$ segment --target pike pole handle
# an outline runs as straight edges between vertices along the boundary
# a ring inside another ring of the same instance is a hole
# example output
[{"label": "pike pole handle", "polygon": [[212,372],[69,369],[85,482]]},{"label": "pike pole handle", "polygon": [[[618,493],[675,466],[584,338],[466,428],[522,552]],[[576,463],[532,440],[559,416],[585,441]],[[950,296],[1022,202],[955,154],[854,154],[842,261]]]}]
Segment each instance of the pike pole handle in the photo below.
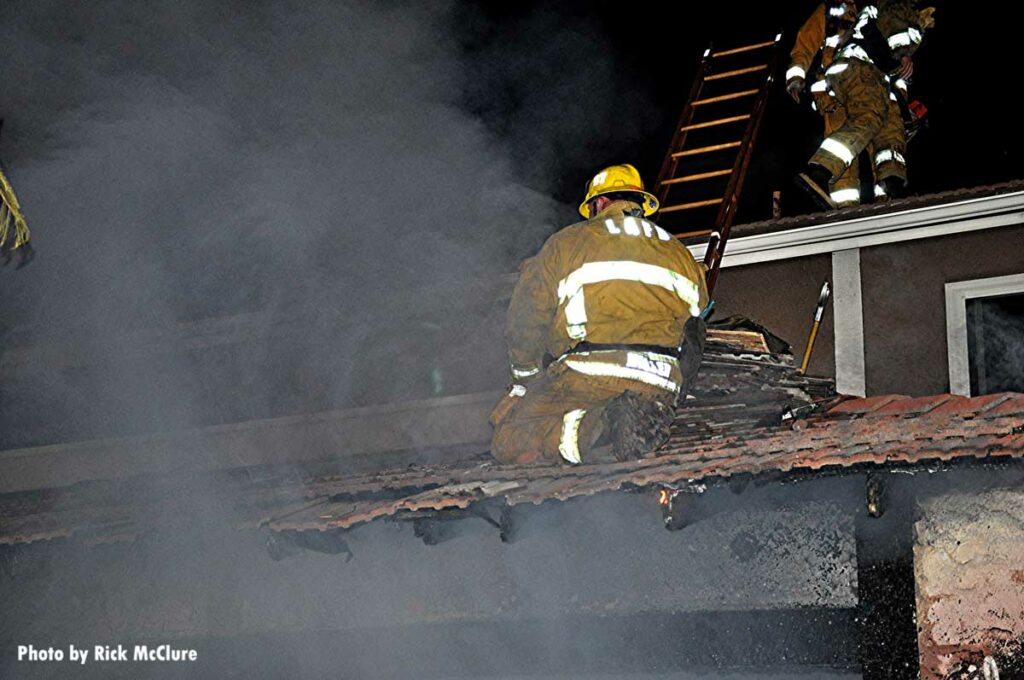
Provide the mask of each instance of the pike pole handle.
[{"label": "pike pole handle", "polygon": [[811,331],[799,370],[799,374],[804,374],[808,367],[825,308],[831,295],[830,283],[826,280],[822,286],[815,312]]},{"label": "pike pole handle", "polygon": [[799,370],[801,374],[805,373],[808,366],[820,324],[820,320],[815,320],[812,327],[807,346],[805,350]]}]

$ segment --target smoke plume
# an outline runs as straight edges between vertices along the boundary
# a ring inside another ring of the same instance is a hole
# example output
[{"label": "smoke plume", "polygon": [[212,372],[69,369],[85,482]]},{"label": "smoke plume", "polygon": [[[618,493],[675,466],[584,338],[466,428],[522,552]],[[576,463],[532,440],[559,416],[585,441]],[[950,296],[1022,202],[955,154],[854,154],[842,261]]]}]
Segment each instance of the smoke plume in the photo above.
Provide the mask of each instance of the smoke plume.
[{"label": "smoke plume", "polygon": [[[597,33],[583,21],[564,31],[555,12],[528,14],[505,23],[476,9],[445,2],[74,2],[46,0],[7,7],[0,33],[5,55],[0,104],[6,121],[2,151],[33,231],[38,258],[25,270],[0,272],[0,332],[8,349],[0,398],[2,447],[184,427],[420,396],[479,386],[468,376],[431,374],[432,359],[443,348],[463,355],[463,373],[498,375],[472,351],[473,336],[500,321],[494,308],[467,309],[431,285],[493,278],[509,272],[573,213],[551,197],[572,148],[638,132],[622,99],[637,101],[621,84]],[[243,340],[200,356],[170,347],[138,357],[151,331],[218,317],[239,320]],[[306,330],[282,339],[267,329],[274,323]],[[394,308],[395,300],[414,304],[419,318]],[[455,318],[462,324],[458,334],[436,332]]]}]

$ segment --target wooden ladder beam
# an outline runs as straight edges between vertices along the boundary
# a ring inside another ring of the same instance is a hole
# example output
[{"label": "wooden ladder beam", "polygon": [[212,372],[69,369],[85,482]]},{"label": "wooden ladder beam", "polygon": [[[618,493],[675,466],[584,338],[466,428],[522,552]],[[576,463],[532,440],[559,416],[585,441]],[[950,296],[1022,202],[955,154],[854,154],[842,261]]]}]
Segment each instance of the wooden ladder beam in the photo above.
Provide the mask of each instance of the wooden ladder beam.
[{"label": "wooden ladder beam", "polygon": [[724,118],[688,125],[681,129],[685,131],[708,128],[749,119],[751,114],[740,115]]},{"label": "wooden ladder beam", "polygon": [[668,185],[672,185],[723,176],[731,174],[732,168],[727,169],[694,174],[676,178],[672,178],[661,182],[661,184]]},{"label": "wooden ladder beam", "polygon": [[702,99],[691,102],[693,106],[698,106],[746,97],[758,94],[759,89],[753,89]]},{"label": "wooden ladder beam", "polygon": [[759,72],[767,70],[768,66],[767,64],[760,65],[723,72],[706,76],[704,81],[713,81],[746,74]]},{"label": "wooden ladder beam", "polygon": [[694,209],[719,204],[723,202],[724,198],[716,198],[699,201],[664,207],[660,209],[660,213],[668,213]]},{"label": "wooden ladder beam", "polygon": [[672,158],[678,158],[688,156],[714,152],[731,148],[739,147],[742,143],[742,141],[731,142],[718,144],[680,151],[672,154]]},{"label": "wooden ladder beam", "polygon": [[[655,187],[667,224],[678,239],[707,237],[708,241],[704,262],[708,269],[707,279],[709,295],[713,290],[757,136],[780,57],[781,33],[772,40],[714,52],[709,48],[701,56],[691,89],[663,162]],[[740,140],[689,148],[690,133],[733,123],[744,123]],[[711,170],[695,167],[680,167],[684,158],[734,149],[735,158],[729,162],[730,168]],[[674,187],[692,190],[703,188],[693,182],[726,178],[724,192],[718,197],[699,200],[701,191],[694,196],[668,198]],[[738,81],[734,88],[747,87],[741,90],[715,96],[704,87],[705,82],[721,81],[751,74],[748,81]],[[696,113],[701,106],[735,101],[728,114],[724,111],[715,118],[700,121]],[[715,59],[759,50],[764,48],[772,48],[769,54],[753,53],[749,59],[736,59],[730,68],[720,68]],[[716,213],[713,224],[706,213],[696,213],[694,217],[682,217],[687,211],[716,207]],[[750,80],[761,81],[753,87],[746,85]]]},{"label": "wooden ladder beam", "polygon": [[769,41],[740,47],[713,53],[709,56],[713,58],[717,58],[755,50],[773,46],[777,43],[777,39],[772,41]]}]

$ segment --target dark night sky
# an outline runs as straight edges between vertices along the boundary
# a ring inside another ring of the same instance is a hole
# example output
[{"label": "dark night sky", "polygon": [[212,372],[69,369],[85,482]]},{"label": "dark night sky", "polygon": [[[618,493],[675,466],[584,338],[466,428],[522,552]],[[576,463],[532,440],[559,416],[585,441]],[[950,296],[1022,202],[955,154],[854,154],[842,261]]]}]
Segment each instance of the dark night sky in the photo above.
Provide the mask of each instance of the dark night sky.
[{"label": "dark night sky", "polygon": [[[560,200],[574,201],[589,173],[601,164],[633,160],[650,184],[655,178],[692,79],[698,57],[710,41],[722,48],[770,39],[781,28],[787,57],[795,32],[818,3],[812,2],[766,3],[666,3],[641,1],[630,3],[628,13],[621,2],[562,2],[557,13],[568,30],[594,30],[611,49],[622,79],[634,89],[623,93],[623,110],[643,122],[617,130],[596,130],[589,148],[566,149],[560,158],[565,167],[557,191]],[[912,96],[928,105],[930,126],[913,141],[908,151],[912,192],[920,194],[1010,180],[1023,176],[1016,161],[1022,149],[1021,135],[1011,132],[1019,113],[1012,89],[1017,84],[1015,47],[1020,24],[1004,5],[941,1],[921,4],[937,6],[936,22],[916,56]],[[805,105],[800,109],[784,96],[779,84],[770,103],[745,193],[746,212],[739,215],[739,223],[766,217],[771,189],[788,187],[789,178],[811,153],[821,128],[820,118]],[[548,10],[544,3],[515,3],[515,8],[490,9],[485,12],[503,29],[490,31],[485,39],[515,44],[522,41],[516,30]],[[489,111],[497,124],[516,111],[514,105],[503,111]],[[532,84],[558,86],[543,73],[538,73]],[[479,35],[466,41],[471,50],[478,48]],[[558,70],[557,58],[546,66]]]}]

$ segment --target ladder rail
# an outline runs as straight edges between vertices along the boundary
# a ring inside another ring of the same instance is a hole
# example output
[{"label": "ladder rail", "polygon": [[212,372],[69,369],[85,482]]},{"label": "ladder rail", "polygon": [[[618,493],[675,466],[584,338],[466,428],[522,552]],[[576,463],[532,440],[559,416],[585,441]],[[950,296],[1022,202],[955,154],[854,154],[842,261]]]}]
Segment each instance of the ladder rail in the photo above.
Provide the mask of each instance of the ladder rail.
[{"label": "ladder rail", "polygon": [[716,230],[712,233],[707,246],[704,261],[708,271],[706,281],[709,297],[713,294],[731,227],[735,218],[738,201],[752,156],[778,65],[781,40],[782,36],[780,32],[775,38],[768,74],[760,89],[752,115],[748,122],[742,142],[741,152],[737,156],[725,193],[715,221]]},{"label": "ladder rail", "polygon": [[664,180],[674,177],[678,164],[678,158],[672,157],[672,152],[681,149],[685,143],[688,131],[687,127],[692,121],[694,113],[694,107],[692,103],[700,96],[704,83],[704,77],[709,67],[712,47],[710,44],[698,62],[698,69],[669,147],[669,151],[664,160],[655,186],[659,203],[663,203],[667,198],[669,186],[664,184]]}]

